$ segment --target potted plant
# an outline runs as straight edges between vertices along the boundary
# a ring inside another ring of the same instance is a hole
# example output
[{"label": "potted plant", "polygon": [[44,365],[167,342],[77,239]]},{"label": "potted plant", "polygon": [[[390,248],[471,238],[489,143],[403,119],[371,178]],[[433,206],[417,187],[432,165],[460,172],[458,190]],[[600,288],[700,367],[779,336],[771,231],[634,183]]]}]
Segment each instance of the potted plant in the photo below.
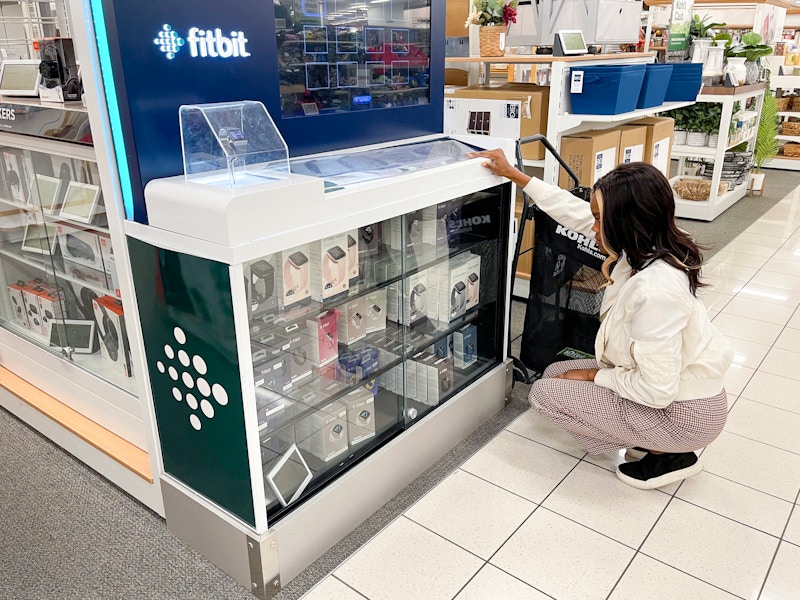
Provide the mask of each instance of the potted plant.
[{"label": "potted plant", "polygon": [[722,113],[722,105],[717,103],[710,103],[705,107],[703,124],[704,130],[708,135],[707,146],[714,148],[718,145],[719,141],[720,128]]},{"label": "potted plant", "polygon": [[674,120],[673,136],[673,145],[685,145],[686,143],[687,133],[686,128],[688,120],[688,114],[685,107],[672,109],[663,113],[663,116],[671,118]]},{"label": "potted plant", "polygon": [[689,34],[691,41],[691,59],[693,63],[704,63],[708,54],[708,49],[712,42],[711,32],[715,28],[725,26],[725,23],[717,23],[709,22],[711,18],[707,13],[702,18],[698,15],[694,15],[689,27]]},{"label": "potted plant", "polygon": [[686,125],[687,133],[687,145],[697,147],[706,145],[707,135],[707,127],[705,117],[705,106],[700,104],[694,104],[686,108],[687,114],[687,121]]},{"label": "potted plant", "polygon": [[509,23],[516,23],[518,0],[473,0],[472,9],[465,23],[465,28],[469,29],[471,25],[480,26],[479,32],[480,38],[480,56],[504,56],[504,45],[501,41]]},{"label": "potted plant", "polygon": [[777,138],[778,130],[778,113],[776,100],[770,89],[769,72],[767,78],[767,85],[762,102],[760,118],[753,149],[753,163],[755,167],[755,173],[751,173],[751,192],[759,191],[759,195],[763,195],[763,184],[765,174],[761,172],[761,167],[777,155],[779,146]]},{"label": "potted plant", "polygon": [[769,45],[762,44],[762,38],[760,34],[751,31],[742,35],[742,42],[727,49],[725,53],[727,57],[741,58],[745,59],[744,63],[747,70],[745,80],[746,85],[758,82],[760,69],[758,62],[761,58],[772,54],[773,50]]}]

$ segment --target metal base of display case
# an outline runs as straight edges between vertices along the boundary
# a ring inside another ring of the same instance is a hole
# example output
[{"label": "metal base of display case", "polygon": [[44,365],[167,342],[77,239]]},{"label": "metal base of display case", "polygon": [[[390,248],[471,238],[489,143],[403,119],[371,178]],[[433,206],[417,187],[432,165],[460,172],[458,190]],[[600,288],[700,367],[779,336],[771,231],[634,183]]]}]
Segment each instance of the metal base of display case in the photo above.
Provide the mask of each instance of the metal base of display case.
[{"label": "metal base of display case", "polygon": [[511,391],[511,361],[506,361],[442,406],[326,487],[260,536],[244,524],[236,521],[198,494],[168,476],[161,478],[167,526],[177,536],[253,592],[258,598],[269,598],[411,482],[464,438],[502,409]]}]

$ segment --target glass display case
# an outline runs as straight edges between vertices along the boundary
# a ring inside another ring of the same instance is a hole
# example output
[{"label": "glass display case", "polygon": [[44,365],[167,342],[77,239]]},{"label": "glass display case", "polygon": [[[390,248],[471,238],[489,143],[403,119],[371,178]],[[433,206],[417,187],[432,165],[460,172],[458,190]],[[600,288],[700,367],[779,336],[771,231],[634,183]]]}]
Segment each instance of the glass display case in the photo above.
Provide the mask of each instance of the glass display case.
[{"label": "glass display case", "polygon": [[[512,225],[511,186],[467,155],[474,148],[457,140],[439,137],[352,152],[294,158],[284,178],[233,188],[189,182],[182,176],[151,181],[145,191],[150,224],[125,223],[164,469],[161,479],[168,527],[241,581],[258,586],[277,574],[270,587],[273,592],[465,436],[502,408],[511,383],[506,351]],[[235,553],[221,552],[220,535],[236,546],[244,536],[250,557],[245,570]],[[314,530],[313,542],[297,531]]]},{"label": "glass display case", "polygon": [[70,148],[63,146],[58,154],[9,146],[0,147],[0,269],[5,292],[0,303],[0,325],[18,335],[58,354],[90,372],[128,391],[133,391],[133,373],[117,271],[97,166],[91,158],[91,151],[77,146]]},{"label": "glass display case", "polygon": [[268,521],[272,522],[295,504],[372,451],[444,403],[503,360],[504,289],[497,276],[504,272],[507,187],[499,186],[443,201],[384,221],[368,224],[247,261],[243,266],[247,303],[256,410]]}]

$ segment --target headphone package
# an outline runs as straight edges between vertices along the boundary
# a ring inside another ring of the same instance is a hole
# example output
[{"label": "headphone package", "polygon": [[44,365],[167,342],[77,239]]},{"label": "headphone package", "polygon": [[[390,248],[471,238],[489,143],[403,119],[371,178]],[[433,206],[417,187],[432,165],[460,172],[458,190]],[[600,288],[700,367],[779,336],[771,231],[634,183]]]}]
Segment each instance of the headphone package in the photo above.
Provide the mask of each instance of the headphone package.
[{"label": "headphone package", "polygon": [[66,308],[64,291],[55,286],[43,286],[44,289],[37,293],[36,299],[38,302],[39,313],[42,326],[41,332],[46,339],[50,340],[53,325],[57,320],[66,318]]},{"label": "headphone package", "polygon": [[25,307],[25,298],[24,291],[27,284],[23,281],[19,281],[8,285],[7,289],[12,309],[14,322],[19,326],[26,329],[30,329],[30,325],[28,320],[27,311]]},{"label": "headphone package", "polygon": [[73,262],[105,273],[105,268],[103,264],[103,252],[98,234],[62,223],[58,223],[56,227],[58,241],[64,258]]},{"label": "headphone package", "polygon": [[127,377],[133,376],[128,339],[124,319],[124,313],[121,301],[113,297],[107,295],[93,299],[94,318],[96,322],[102,356],[112,367]]}]

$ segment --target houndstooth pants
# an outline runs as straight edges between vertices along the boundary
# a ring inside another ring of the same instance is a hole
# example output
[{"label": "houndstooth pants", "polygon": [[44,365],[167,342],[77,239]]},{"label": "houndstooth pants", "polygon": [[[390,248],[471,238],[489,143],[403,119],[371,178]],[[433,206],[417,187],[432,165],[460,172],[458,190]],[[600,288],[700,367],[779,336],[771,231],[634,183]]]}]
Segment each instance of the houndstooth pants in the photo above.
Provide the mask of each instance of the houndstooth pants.
[{"label": "houndstooth pants", "polygon": [[724,427],[728,410],[725,390],[710,398],[674,402],[662,409],[653,408],[622,398],[609,389],[588,381],[557,379],[553,377],[571,369],[599,368],[596,361],[584,359],[556,362],[547,367],[542,377],[532,384],[529,400],[533,408],[549,420],[561,426],[576,438],[590,454],[594,455],[631,447],[639,447],[660,452],[689,452],[703,448],[716,439]]}]

